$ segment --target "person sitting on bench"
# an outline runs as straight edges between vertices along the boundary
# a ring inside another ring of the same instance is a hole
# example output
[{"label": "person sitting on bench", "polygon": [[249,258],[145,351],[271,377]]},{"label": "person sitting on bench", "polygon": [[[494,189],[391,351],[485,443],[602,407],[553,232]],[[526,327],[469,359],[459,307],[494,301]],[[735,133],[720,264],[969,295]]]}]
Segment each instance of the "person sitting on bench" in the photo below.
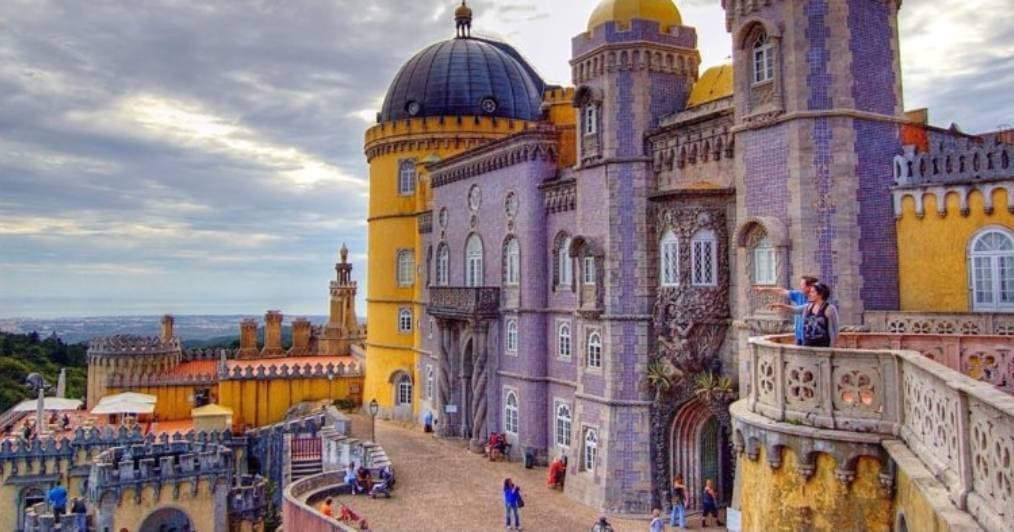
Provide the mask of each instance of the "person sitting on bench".
[{"label": "person sitting on bench", "polygon": [[371,472],[366,468],[361,466],[357,472],[356,487],[356,491],[359,493],[368,493],[372,487],[373,481]]}]

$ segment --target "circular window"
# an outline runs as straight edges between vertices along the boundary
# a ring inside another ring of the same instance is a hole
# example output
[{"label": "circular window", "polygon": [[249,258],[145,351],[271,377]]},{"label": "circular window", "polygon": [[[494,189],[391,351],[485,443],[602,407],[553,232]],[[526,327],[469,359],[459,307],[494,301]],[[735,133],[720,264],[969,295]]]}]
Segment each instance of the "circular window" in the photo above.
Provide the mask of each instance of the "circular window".
[{"label": "circular window", "polygon": [[509,218],[513,218],[516,216],[518,209],[518,200],[517,195],[513,192],[509,192],[506,197],[505,202],[505,211],[508,217]]},{"label": "circular window", "polygon": [[468,203],[470,207],[473,211],[478,210],[481,204],[481,191],[477,185],[473,185],[470,190],[468,196]]},{"label": "circular window", "polygon": [[492,114],[497,111],[498,106],[497,102],[492,98],[486,97],[481,102],[481,107],[484,112],[488,114]]},{"label": "circular window", "polygon": [[441,209],[438,215],[438,222],[441,228],[446,228],[448,221],[449,215],[446,207]]},{"label": "circular window", "polygon": [[406,110],[410,116],[415,116],[419,114],[421,110],[421,104],[416,101],[410,101],[406,106]]}]

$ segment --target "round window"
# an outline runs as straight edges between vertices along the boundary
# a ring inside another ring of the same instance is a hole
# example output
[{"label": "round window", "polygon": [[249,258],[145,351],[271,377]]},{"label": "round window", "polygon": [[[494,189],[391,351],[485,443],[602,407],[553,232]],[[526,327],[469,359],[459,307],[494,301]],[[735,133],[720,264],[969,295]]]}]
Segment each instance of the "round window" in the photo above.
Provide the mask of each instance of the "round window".
[{"label": "round window", "polygon": [[473,211],[478,210],[481,204],[481,191],[477,185],[473,185],[470,190],[468,196],[468,202],[470,207]]},{"label": "round window", "polygon": [[483,111],[488,114],[492,114],[496,112],[498,105],[496,101],[491,98],[486,98],[481,101],[481,106]]},{"label": "round window", "polygon": [[406,110],[410,116],[415,116],[419,114],[421,110],[421,104],[416,101],[410,101],[406,106]]}]

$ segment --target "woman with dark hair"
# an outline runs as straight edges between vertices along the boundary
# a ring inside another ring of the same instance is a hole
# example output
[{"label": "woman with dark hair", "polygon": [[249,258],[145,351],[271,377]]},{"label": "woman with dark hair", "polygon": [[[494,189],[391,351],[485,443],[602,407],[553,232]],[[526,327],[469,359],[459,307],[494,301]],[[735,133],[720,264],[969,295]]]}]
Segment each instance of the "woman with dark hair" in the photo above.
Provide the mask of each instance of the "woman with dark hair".
[{"label": "woman with dark hair", "polygon": [[[520,488],[514,484],[510,478],[504,480],[503,491],[506,515],[506,526],[507,530],[522,530],[519,517],[519,508],[523,506],[523,500],[520,493]],[[512,514],[514,518],[513,527],[511,523],[511,518]]]},{"label": "woman with dark hair", "polygon": [[802,345],[814,347],[833,347],[838,334],[839,326],[838,312],[836,306],[830,303],[831,290],[829,286],[821,282],[812,285],[808,295],[809,302],[805,305],[793,306],[775,303],[769,306],[773,309],[789,310],[797,314],[801,314],[803,319],[803,340]]}]

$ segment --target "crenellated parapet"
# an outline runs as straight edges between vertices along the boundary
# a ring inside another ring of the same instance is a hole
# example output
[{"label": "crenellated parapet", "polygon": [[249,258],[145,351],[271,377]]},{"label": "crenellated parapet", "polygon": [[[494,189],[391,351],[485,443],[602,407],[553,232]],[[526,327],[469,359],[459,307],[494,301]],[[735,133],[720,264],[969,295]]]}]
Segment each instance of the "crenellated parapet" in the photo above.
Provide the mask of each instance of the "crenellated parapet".
[{"label": "crenellated parapet", "polygon": [[89,357],[96,356],[119,356],[124,357],[177,355],[181,353],[181,345],[178,337],[173,337],[167,340],[160,337],[146,337],[131,335],[117,335],[113,336],[95,338],[90,341],[87,353]]},{"label": "crenellated parapet", "polygon": [[232,521],[239,520],[256,522],[262,520],[266,514],[269,502],[268,491],[268,480],[262,477],[253,475],[243,475],[230,491],[228,512]]},{"label": "crenellated parapet", "polygon": [[121,389],[164,386],[203,386],[217,383],[219,379],[217,374],[193,374],[177,375],[170,373],[146,373],[137,375],[117,374],[109,375],[107,382],[107,387]]},{"label": "crenellated parapet", "polygon": [[182,359],[184,362],[204,360],[210,360],[233,359],[237,357],[238,349],[212,348],[198,348],[196,349],[188,349],[184,350]]},{"label": "crenellated parapet", "polygon": [[326,364],[318,363],[314,364],[306,363],[301,365],[296,363],[262,364],[251,364],[227,368],[220,378],[224,380],[304,379],[317,378],[359,377],[363,375],[363,369],[361,365],[353,361],[346,363],[340,362],[336,363],[330,362]]}]

